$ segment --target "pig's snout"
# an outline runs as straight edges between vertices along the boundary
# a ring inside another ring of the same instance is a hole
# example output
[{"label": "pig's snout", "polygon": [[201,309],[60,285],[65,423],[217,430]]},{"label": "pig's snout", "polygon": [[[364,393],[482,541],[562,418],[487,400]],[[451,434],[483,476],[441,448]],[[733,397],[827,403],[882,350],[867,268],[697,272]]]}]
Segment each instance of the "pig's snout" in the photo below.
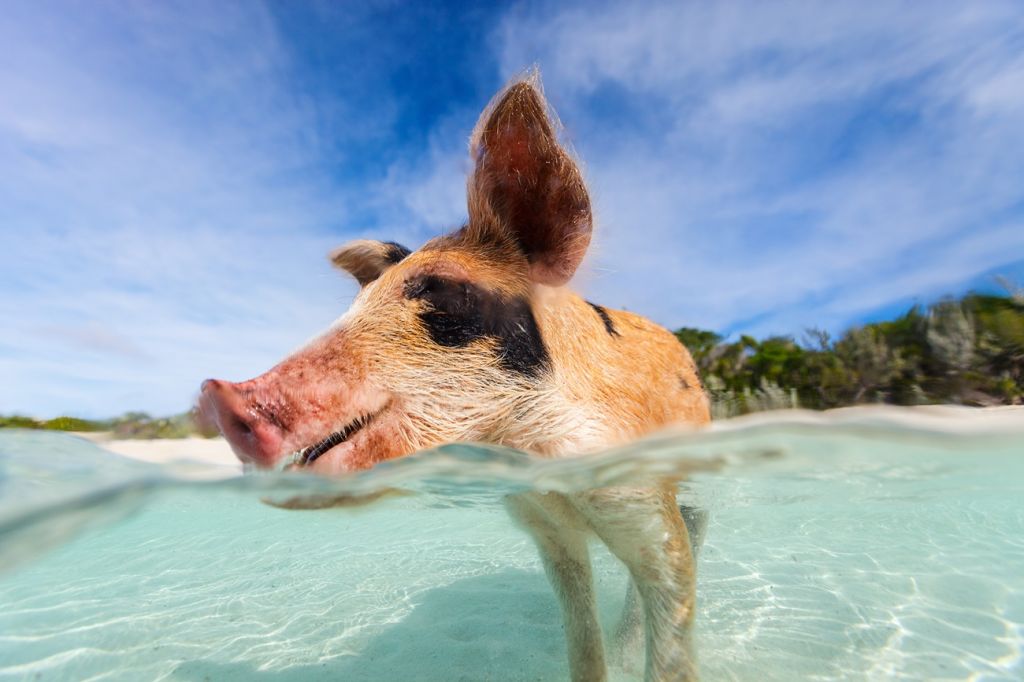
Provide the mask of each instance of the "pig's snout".
[{"label": "pig's snout", "polygon": [[272,467],[281,454],[283,434],[279,426],[273,423],[254,407],[235,383],[210,379],[203,382],[198,407],[199,419],[207,425],[218,429],[231,446],[236,455],[244,462],[254,464],[260,467]]}]

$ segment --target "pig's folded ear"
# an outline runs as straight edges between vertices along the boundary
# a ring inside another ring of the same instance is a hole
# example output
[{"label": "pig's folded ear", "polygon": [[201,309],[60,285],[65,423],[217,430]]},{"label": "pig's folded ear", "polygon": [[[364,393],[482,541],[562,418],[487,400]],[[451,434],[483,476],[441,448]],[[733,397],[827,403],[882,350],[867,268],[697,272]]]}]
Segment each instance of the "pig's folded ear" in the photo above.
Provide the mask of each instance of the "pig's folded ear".
[{"label": "pig's folded ear", "polygon": [[470,152],[476,165],[468,182],[469,224],[466,229],[467,235],[481,239],[502,235],[513,238],[528,259],[531,279],[541,283],[559,285],[570,279],[580,263],[589,244],[592,228],[591,202],[579,168],[556,139],[557,121],[549,115],[547,104],[541,92],[538,75],[534,74],[523,80],[517,81],[497,95],[481,116],[470,142]]},{"label": "pig's folded ear", "polygon": [[336,249],[329,254],[330,261],[337,267],[350,273],[359,283],[362,287],[375,280],[388,268],[398,263],[410,254],[410,250],[399,244],[392,242],[384,242],[372,240],[355,240]]}]

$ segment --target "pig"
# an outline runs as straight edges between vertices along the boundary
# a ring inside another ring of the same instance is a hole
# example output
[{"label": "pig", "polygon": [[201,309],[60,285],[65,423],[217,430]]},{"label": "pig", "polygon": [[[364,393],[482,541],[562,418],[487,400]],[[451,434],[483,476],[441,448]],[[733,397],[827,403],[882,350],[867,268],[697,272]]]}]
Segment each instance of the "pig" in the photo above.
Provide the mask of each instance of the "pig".
[{"label": "pig", "polygon": [[[501,444],[547,458],[581,456],[621,444],[674,424],[704,425],[710,421],[708,401],[690,353],[670,332],[639,315],[588,303],[565,287],[586,254],[594,225],[591,202],[580,168],[558,138],[561,130],[543,95],[537,73],[511,81],[485,108],[470,139],[472,170],[467,180],[468,219],[463,226],[412,251],[396,243],[361,239],[342,246],[329,255],[334,265],[353,276],[361,288],[350,309],[319,337],[259,377],[239,383],[210,379],[202,384],[198,409],[217,427],[243,462],[260,468],[289,468],[329,475],[342,475],[447,442],[468,441]],[[646,681],[696,679],[690,632],[694,617],[695,567],[688,531],[676,502],[676,485],[669,480],[568,494],[532,492],[507,497],[509,514],[532,536],[562,610],[571,676],[577,682],[598,682],[607,678],[604,646],[595,603],[587,539],[596,535],[626,566],[632,580],[628,602],[643,611],[623,620],[637,628],[646,646]]]}]

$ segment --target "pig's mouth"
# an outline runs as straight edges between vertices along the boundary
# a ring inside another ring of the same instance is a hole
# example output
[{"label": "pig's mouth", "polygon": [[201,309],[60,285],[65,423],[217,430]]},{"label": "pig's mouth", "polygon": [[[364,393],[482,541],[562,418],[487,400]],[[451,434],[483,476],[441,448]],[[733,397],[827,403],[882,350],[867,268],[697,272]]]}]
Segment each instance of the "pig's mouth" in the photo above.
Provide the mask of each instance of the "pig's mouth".
[{"label": "pig's mouth", "polygon": [[297,452],[285,459],[286,463],[298,467],[310,466],[318,459],[334,448],[346,442],[358,432],[368,425],[384,411],[383,408],[375,412],[362,415],[346,425],[341,429],[330,434],[319,441]]}]

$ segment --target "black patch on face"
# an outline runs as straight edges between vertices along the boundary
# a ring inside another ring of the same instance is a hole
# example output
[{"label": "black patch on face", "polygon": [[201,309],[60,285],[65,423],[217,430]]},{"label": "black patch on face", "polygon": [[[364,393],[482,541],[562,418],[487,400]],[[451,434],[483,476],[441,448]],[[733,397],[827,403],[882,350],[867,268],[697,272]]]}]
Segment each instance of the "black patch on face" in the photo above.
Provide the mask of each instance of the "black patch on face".
[{"label": "black patch on face", "polygon": [[499,361],[505,369],[536,378],[549,367],[550,359],[528,300],[523,297],[504,298],[479,286],[430,275],[423,275],[406,281],[405,296],[410,299],[424,301],[425,305],[419,315],[433,342],[446,347],[462,347],[480,338],[496,339]]},{"label": "black patch on face", "polygon": [[617,330],[610,316],[605,308],[589,301],[587,302],[596,312],[602,321],[608,334],[614,337],[620,337],[621,335]]},{"label": "black patch on face", "polygon": [[400,262],[412,252],[409,249],[395,242],[382,242],[387,247],[384,256],[385,260],[392,265],[396,264]]}]

